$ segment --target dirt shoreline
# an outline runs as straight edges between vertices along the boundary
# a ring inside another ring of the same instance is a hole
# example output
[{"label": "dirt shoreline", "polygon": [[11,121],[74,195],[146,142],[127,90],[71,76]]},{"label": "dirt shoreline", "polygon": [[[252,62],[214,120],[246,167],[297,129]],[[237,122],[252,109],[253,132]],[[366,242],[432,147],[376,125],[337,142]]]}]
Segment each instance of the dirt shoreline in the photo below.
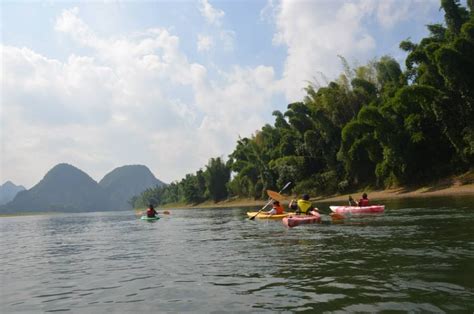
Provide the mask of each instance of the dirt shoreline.
[{"label": "dirt shoreline", "polygon": [[[363,190],[346,194],[317,197],[312,197],[311,200],[316,203],[323,202],[339,202],[343,201],[346,202],[350,194],[356,199],[360,198],[360,195],[364,192],[368,193],[370,201],[409,198],[435,197],[450,196],[474,196],[474,183],[464,184],[455,183],[453,184],[442,184],[428,187],[406,188],[398,188],[382,190]],[[168,204],[163,208],[213,208],[236,207],[251,207],[262,206],[265,204],[265,200],[242,199],[232,199],[216,203],[208,202],[194,205],[172,204]],[[291,199],[290,195],[287,199]]]}]

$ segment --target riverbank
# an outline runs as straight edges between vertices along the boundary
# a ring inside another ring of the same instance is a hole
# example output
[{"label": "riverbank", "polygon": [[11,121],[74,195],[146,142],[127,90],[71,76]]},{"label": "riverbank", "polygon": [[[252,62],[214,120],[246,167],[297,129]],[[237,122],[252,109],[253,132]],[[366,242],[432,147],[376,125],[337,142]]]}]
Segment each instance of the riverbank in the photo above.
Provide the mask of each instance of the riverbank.
[{"label": "riverbank", "polygon": [[[474,184],[473,179],[474,175],[470,174],[468,178],[458,179],[448,179],[429,186],[417,187],[410,187],[396,188],[381,190],[365,190],[355,191],[351,193],[344,194],[320,196],[310,198],[314,203],[323,202],[346,202],[350,194],[355,199],[359,199],[362,193],[365,192],[369,195],[369,200],[374,201],[407,198],[437,197],[448,196],[466,196],[470,195],[474,196]],[[215,208],[238,207],[256,207],[265,205],[265,200],[258,200],[242,198],[235,198],[215,203],[210,201],[195,205],[175,204],[168,204],[163,208]],[[288,202],[292,197],[288,196]]]}]

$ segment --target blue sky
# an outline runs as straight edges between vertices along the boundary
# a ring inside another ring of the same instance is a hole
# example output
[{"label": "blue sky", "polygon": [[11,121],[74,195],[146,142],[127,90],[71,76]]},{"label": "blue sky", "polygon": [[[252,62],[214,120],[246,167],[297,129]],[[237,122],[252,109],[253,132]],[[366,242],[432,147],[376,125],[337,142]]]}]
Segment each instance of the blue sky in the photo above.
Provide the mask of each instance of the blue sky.
[{"label": "blue sky", "polygon": [[117,1],[104,1],[1,1],[1,8],[1,157],[0,184],[8,180],[30,187],[37,183],[50,168],[61,162],[73,164],[88,173],[97,181],[114,168],[127,164],[145,164],[160,179],[166,182],[177,180],[204,167],[211,157],[226,157],[232,151],[239,136],[249,136],[265,124],[274,122],[271,113],[275,110],[284,111],[288,103],[301,100],[308,81],[325,82],[320,73],[332,80],[343,70],[337,55],[342,55],[352,64],[363,64],[373,58],[388,54],[403,62],[405,54],[397,48],[400,41],[410,37],[415,42],[427,34],[425,25],[443,21],[438,0],[268,1]]}]

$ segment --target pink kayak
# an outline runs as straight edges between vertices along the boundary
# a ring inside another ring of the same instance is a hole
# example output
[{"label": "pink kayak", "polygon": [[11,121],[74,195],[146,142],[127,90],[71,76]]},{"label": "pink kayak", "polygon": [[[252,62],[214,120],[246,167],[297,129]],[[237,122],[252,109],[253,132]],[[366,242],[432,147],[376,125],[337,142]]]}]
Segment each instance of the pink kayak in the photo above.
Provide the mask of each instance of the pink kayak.
[{"label": "pink kayak", "polygon": [[357,206],[330,206],[331,211],[335,213],[341,214],[348,213],[356,213],[354,214],[363,213],[379,213],[384,211],[385,206],[383,205],[374,205],[370,206],[361,206],[363,207]]},{"label": "pink kayak", "polygon": [[319,213],[314,213],[316,214],[308,215],[291,215],[282,219],[283,224],[288,227],[294,227],[303,224],[309,224],[316,223],[320,222],[321,218]]}]

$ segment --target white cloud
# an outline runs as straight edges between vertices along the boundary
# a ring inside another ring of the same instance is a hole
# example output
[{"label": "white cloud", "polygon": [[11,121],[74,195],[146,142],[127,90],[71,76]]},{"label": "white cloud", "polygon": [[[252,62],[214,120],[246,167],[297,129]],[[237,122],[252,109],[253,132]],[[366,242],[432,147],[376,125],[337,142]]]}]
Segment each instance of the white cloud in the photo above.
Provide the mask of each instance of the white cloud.
[{"label": "white cloud", "polygon": [[225,14],[222,10],[216,9],[207,1],[209,0],[201,0],[199,9],[201,13],[205,18],[208,23],[212,25],[219,26],[221,25],[221,20],[225,15]]},{"label": "white cloud", "polygon": [[230,52],[234,50],[235,40],[235,32],[232,30],[222,28],[222,21],[225,15],[224,11],[216,9],[206,0],[201,0],[200,5],[200,11],[202,15],[205,19],[207,23],[213,26],[212,32],[214,33],[215,43],[213,37],[201,35],[198,35],[198,51],[207,51],[214,47],[220,48],[224,51]]},{"label": "white cloud", "polygon": [[303,87],[310,81],[314,81],[320,73],[332,80],[343,70],[337,55],[342,55],[350,61],[358,61],[363,62],[374,57],[376,42],[374,38],[375,28],[379,27],[390,28],[409,18],[414,19],[425,13],[434,6],[433,0],[412,0],[396,1],[388,0],[384,1],[372,0],[348,1],[301,1],[283,0],[275,5],[271,0],[262,12],[262,16],[268,16],[269,12],[273,12],[276,29],[274,44],[287,46],[287,55],[282,82],[288,101],[300,100],[304,95]]},{"label": "white cloud", "polygon": [[55,30],[88,49],[87,55],[71,55],[64,61],[49,58],[30,49],[2,45],[2,106],[2,177],[30,187],[39,181],[46,172],[57,163],[68,162],[82,169],[97,180],[114,168],[126,164],[146,164],[161,180],[170,181],[180,179],[187,173],[195,172],[206,164],[209,158],[229,154],[234,147],[239,134],[247,136],[263,125],[262,113],[270,110],[270,99],[276,91],[274,70],[270,67],[258,66],[254,68],[234,67],[228,72],[221,72],[211,81],[204,65],[189,61],[181,47],[179,38],[165,29],[155,28],[127,37],[100,37],[80,18],[78,9],[65,10],[58,18]]},{"label": "white cloud", "polygon": [[212,37],[200,34],[198,35],[197,50],[200,52],[204,51],[208,51],[212,48],[213,44],[213,40]]},{"label": "white cloud", "polygon": [[281,1],[276,19],[277,33],[274,39],[275,43],[287,45],[288,51],[283,78],[287,96],[290,101],[300,100],[303,96],[303,88],[319,71],[330,77],[335,77],[341,69],[337,54],[359,58],[368,55],[374,50],[375,42],[369,33],[360,22],[369,9],[361,3],[308,1],[308,2]]},{"label": "white cloud", "polygon": [[415,19],[426,14],[428,11],[434,7],[439,7],[441,3],[437,0],[406,0],[402,1],[396,0],[385,0],[377,3],[376,11],[377,19],[380,25],[385,28],[393,28],[397,24],[404,21],[415,18]]}]

